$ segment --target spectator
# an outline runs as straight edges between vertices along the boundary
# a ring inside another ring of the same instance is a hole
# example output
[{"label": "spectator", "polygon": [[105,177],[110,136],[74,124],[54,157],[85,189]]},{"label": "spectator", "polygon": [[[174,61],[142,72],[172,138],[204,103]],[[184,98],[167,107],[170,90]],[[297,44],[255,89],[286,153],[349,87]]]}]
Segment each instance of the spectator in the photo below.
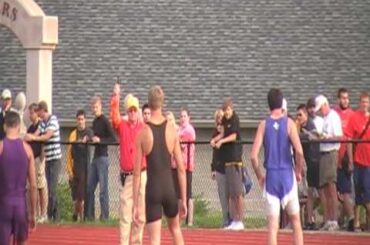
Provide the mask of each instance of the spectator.
[{"label": "spectator", "polygon": [[107,220],[109,217],[109,204],[108,181],[108,146],[105,144],[115,141],[115,134],[109,121],[102,112],[102,104],[101,97],[97,96],[94,96],[91,101],[91,107],[94,117],[92,129],[94,135],[91,140],[96,144],[92,162],[88,172],[87,203],[87,208],[86,215],[88,220],[95,220],[95,190],[99,182],[100,192],[99,196],[101,211],[100,220]]},{"label": "spectator", "polygon": [[8,111],[12,111],[12,95],[10,90],[9,89],[5,89],[2,91],[1,98],[2,102],[0,114],[0,140],[1,140],[5,137],[4,124],[4,120],[5,116]]},{"label": "spectator", "polygon": [[[308,220],[305,228],[308,230],[316,230],[313,209],[314,211],[314,195],[315,191],[319,188],[319,164],[320,146],[318,143],[308,142],[303,142],[302,144],[304,156],[307,168],[307,175],[306,173],[308,187],[307,196],[307,212]],[[317,130],[312,118],[308,116],[305,104],[302,104],[297,107],[297,120],[300,129],[299,134],[301,140],[305,141],[317,138]]]},{"label": "spectator", "polygon": [[242,146],[238,141],[242,140],[240,134],[239,118],[234,109],[233,104],[231,99],[226,99],[223,105],[224,116],[222,120],[222,126],[220,134],[211,140],[211,146],[220,149],[222,160],[225,164],[226,183],[227,182],[230,205],[230,209],[232,210],[232,223],[225,229],[238,230],[243,230],[244,228],[243,220],[244,208],[244,187],[242,181],[243,172],[242,153]]},{"label": "spectator", "polygon": [[[348,144],[347,151],[349,159],[349,171],[353,171],[353,175],[355,190],[355,203],[356,207],[354,225],[356,230],[360,230],[359,211],[358,213],[359,206],[364,205],[366,209],[367,231],[370,231],[370,143],[357,143],[356,145]],[[353,113],[348,122],[345,133],[346,136],[351,139],[366,140],[370,140],[370,97],[367,92],[363,92],[360,97],[359,110]]]},{"label": "spectator", "polygon": [[[303,237],[300,220],[297,180],[300,183],[303,164],[303,152],[296,126],[292,120],[283,114],[282,106],[283,96],[280,90],[276,89],[271,89],[268,94],[268,102],[270,110],[270,116],[260,122],[257,131],[251,154],[251,161],[255,172],[261,187],[263,186],[267,204],[268,228],[268,244],[277,244],[277,238],[280,208],[282,206],[287,212],[290,217],[293,230],[293,244],[299,245],[303,245]],[[264,166],[266,170],[266,178],[262,173],[259,167],[259,160],[258,155],[263,144],[265,152],[264,154],[265,158]],[[293,165],[292,148],[294,148],[295,154],[295,165]]]},{"label": "spectator", "polygon": [[[187,196],[187,209],[188,211],[186,221],[187,226],[193,226],[193,217],[194,209],[192,195],[192,175],[194,170],[194,166],[195,144],[193,143],[184,143],[180,144],[182,153],[183,161],[185,165],[187,185],[186,184]],[[190,115],[188,109],[182,108],[180,112],[180,123],[178,131],[179,132],[180,142],[194,142],[196,139],[196,134],[194,128],[190,123]]]},{"label": "spectator", "polygon": [[26,135],[24,140],[31,141],[39,141],[47,143],[43,147],[45,155],[45,164],[46,176],[48,188],[48,220],[59,221],[59,215],[57,191],[56,190],[61,167],[61,159],[60,134],[60,129],[58,120],[56,116],[49,113],[48,106],[45,101],[40,101],[38,104],[38,110],[37,108],[38,115],[42,120],[38,128],[35,133]]},{"label": "spectator", "polygon": [[[222,160],[220,154],[220,150],[213,147],[212,164],[211,162],[212,180],[216,180],[219,199],[221,205],[223,218],[223,227],[225,228],[230,225],[229,206],[229,198],[227,190],[226,180],[225,173],[225,165]],[[221,133],[222,121],[224,114],[222,109],[218,109],[215,113],[215,128],[213,132],[212,139]]]},{"label": "spectator", "polygon": [[139,104],[139,100],[131,94],[128,94],[125,99],[125,107],[127,115],[127,119],[122,119],[119,109],[121,85],[117,84],[114,87],[110,103],[111,110],[110,115],[113,127],[117,132],[119,136],[120,146],[120,178],[121,182],[120,191],[120,207],[119,211],[120,221],[120,245],[138,244],[142,244],[143,240],[143,234],[145,222],[145,188],[147,175],[146,174],[146,161],[145,157],[142,157],[141,162],[141,169],[139,195],[139,200],[138,204],[139,218],[136,225],[132,224],[133,196],[133,169],[135,161],[136,149],[136,139],[139,132],[144,127],[145,123],[140,120],[139,115],[140,111]]},{"label": "spectator", "polygon": [[72,219],[75,221],[80,220],[82,222],[84,213],[84,205],[86,188],[87,176],[87,169],[89,165],[90,161],[90,155],[89,146],[85,144],[80,144],[91,140],[93,133],[91,129],[86,127],[86,118],[84,110],[78,110],[76,114],[77,127],[69,134],[69,142],[76,142],[77,144],[68,145],[66,157],[67,161],[67,171],[71,185],[72,197],[74,204],[74,211]]},{"label": "spectator", "polygon": [[[341,143],[338,153],[337,172],[337,184],[338,198],[343,204],[344,212],[348,218],[347,230],[352,231],[354,230],[354,207],[352,199],[352,171],[349,171],[349,162],[347,152],[347,143]],[[345,132],[348,125],[349,119],[353,113],[352,109],[349,106],[349,94],[347,88],[340,88],[337,93],[338,101],[338,105],[335,109],[340,117],[342,124],[342,131]]]},{"label": "spectator", "polygon": [[145,123],[149,121],[151,115],[151,111],[148,104],[146,102],[142,107],[142,111],[143,119]]},{"label": "spectator", "polygon": [[[320,143],[320,150],[321,153],[319,166],[319,185],[326,197],[326,204],[325,202],[328,217],[327,221],[322,228],[322,230],[327,230],[331,231],[338,230],[339,228],[337,220],[337,192],[336,188],[337,174],[337,163],[338,151],[340,147],[340,143]],[[326,97],[322,95],[318,95],[315,100],[316,107],[315,108],[315,112],[319,113],[324,118],[323,131],[320,138],[324,140],[339,140],[343,137],[341,122],[339,115],[334,110],[330,108],[329,103]]]},{"label": "spectator", "polygon": [[[36,180],[37,187],[38,193],[37,203],[37,207],[39,207],[39,211],[37,219],[37,223],[45,223],[47,220],[48,192],[47,187],[47,183],[45,173],[45,156],[42,144],[35,142],[31,142],[30,144],[33,154],[35,160]],[[31,103],[28,108],[31,125],[28,127],[27,132],[31,134],[35,133],[39,127],[41,121],[37,113],[38,107],[37,103]],[[21,123],[22,125],[22,120]]]}]

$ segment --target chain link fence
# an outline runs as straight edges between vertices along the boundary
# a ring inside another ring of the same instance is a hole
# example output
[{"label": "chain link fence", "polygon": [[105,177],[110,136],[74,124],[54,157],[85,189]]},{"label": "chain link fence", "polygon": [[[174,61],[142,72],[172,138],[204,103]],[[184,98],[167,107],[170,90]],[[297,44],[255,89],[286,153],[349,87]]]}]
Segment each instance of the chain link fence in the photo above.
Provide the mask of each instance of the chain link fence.
[{"label": "chain link fence", "polygon": [[[211,228],[222,227],[223,223],[222,216],[221,207],[218,195],[216,181],[212,179],[211,174],[212,149],[208,142],[203,142],[199,141],[195,143],[195,166],[193,174],[193,181],[192,185],[194,204],[194,227],[200,227]],[[258,228],[265,227],[267,223],[264,211],[264,203],[261,190],[249,159],[253,142],[242,142],[243,146],[243,161],[246,166],[253,183],[252,190],[244,197],[245,205],[245,224],[246,228]],[[109,165],[108,178],[110,222],[116,223],[119,218],[119,199],[120,177],[119,179],[120,167],[119,146],[117,143],[109,145],[108,149],[109,159]],[[59,182],[58,190],[58,194],[60,209],[60,214],[62,221],[72,221],[73,209],[73,205],[66,167],[66,150],[70,142],[62,142],[62,169]],[[95,192],[95,217],[99,217],[100,212],[99,193],[99,185]],[[263,157],[263,151],[260,152],[260,164],[262,169]],[[94,147],[90,145],[92,155]],[[370,143],[370,141],[363,141],[362,143]]]}]

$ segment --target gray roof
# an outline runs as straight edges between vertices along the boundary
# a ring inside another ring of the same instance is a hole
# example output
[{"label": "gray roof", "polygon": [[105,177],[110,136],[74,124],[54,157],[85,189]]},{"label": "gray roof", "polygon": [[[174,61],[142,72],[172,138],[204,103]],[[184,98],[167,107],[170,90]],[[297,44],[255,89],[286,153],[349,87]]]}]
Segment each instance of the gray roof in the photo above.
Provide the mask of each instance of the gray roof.
[{"label": "gray roof", "polygon": [[[252,0],[233,0],[229,1],[209,0],[196,1],[178,0],[136,1],[118,0],[78,0],[74,1],[54,0],[37,0],[47,15],[59,16],[59,34],[60,42],[54,54],[53,81],[53,112],[63,119],[72,118],[77,108],[89,109],[89,98],[97,92],[104,96],[105,111],[108,111],[108,100],[116,75],[127,81],[124,85],[126,91],[134,93],[144,102],[150,85],[160,84],[166,93],[166,108],[176,112],[183,106],[189,107],[194,120],[212,120],[214,109],[220,105],[225,97],[232,97],[242,121],[259,119],[267,112],[266,93],[270,87],[282,87],[290,109],[294,109],[297,104],[306,101],[308,97],[318,93],[326,93],[333,102],[338,88],[344,86],[350,89],[352,95],[356,97],[361,90],[370,90],[370,0],[309,1],[297,0],[276,0],[272,1]],[[0,88],[10,87],[17,91],[25,88],[25,53],[12,33],[0,26]]]}]

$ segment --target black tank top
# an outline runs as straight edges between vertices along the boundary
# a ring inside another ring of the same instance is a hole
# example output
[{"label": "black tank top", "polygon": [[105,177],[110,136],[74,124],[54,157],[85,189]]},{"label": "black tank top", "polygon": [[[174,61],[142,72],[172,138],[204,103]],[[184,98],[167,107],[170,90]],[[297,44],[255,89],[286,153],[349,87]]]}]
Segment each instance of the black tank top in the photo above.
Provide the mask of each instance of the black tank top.
[{"label": "black tank top", "polygon": [[148,125],[151,128],[153,136],[153,146],[151,152],[146,156],[147,164],[147,171],[148,175],[152,175],[159,176],[167,172],[171,172],[171,155],[168,150],[166,142],[166,131],[167,119],[164,122],[158,125],[153,124],[149,122]]}]

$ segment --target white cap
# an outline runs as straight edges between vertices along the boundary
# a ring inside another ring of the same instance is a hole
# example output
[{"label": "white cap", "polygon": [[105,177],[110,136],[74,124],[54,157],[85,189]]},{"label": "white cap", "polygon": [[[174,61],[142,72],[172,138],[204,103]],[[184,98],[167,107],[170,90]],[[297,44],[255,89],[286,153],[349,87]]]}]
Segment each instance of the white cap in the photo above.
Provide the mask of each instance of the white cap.
[{"label": "white cap", "polygon": [[287,111],[287,101],[284,97],[283,99],[282,104],[282,111],[283,109],[286,113]]},{"label": "white cap", "polygon": [[11,91],[8,89],[4,89],[2,92],[1,98],[4,99],[8,99],[12,98]]},{"label": "white cap", "polygon": [[324,95],[318,95],[315,99],[315,110],[314,110],[315,112],[319,111],[324,104],[329,104],[329,103],[327,99]]}]

